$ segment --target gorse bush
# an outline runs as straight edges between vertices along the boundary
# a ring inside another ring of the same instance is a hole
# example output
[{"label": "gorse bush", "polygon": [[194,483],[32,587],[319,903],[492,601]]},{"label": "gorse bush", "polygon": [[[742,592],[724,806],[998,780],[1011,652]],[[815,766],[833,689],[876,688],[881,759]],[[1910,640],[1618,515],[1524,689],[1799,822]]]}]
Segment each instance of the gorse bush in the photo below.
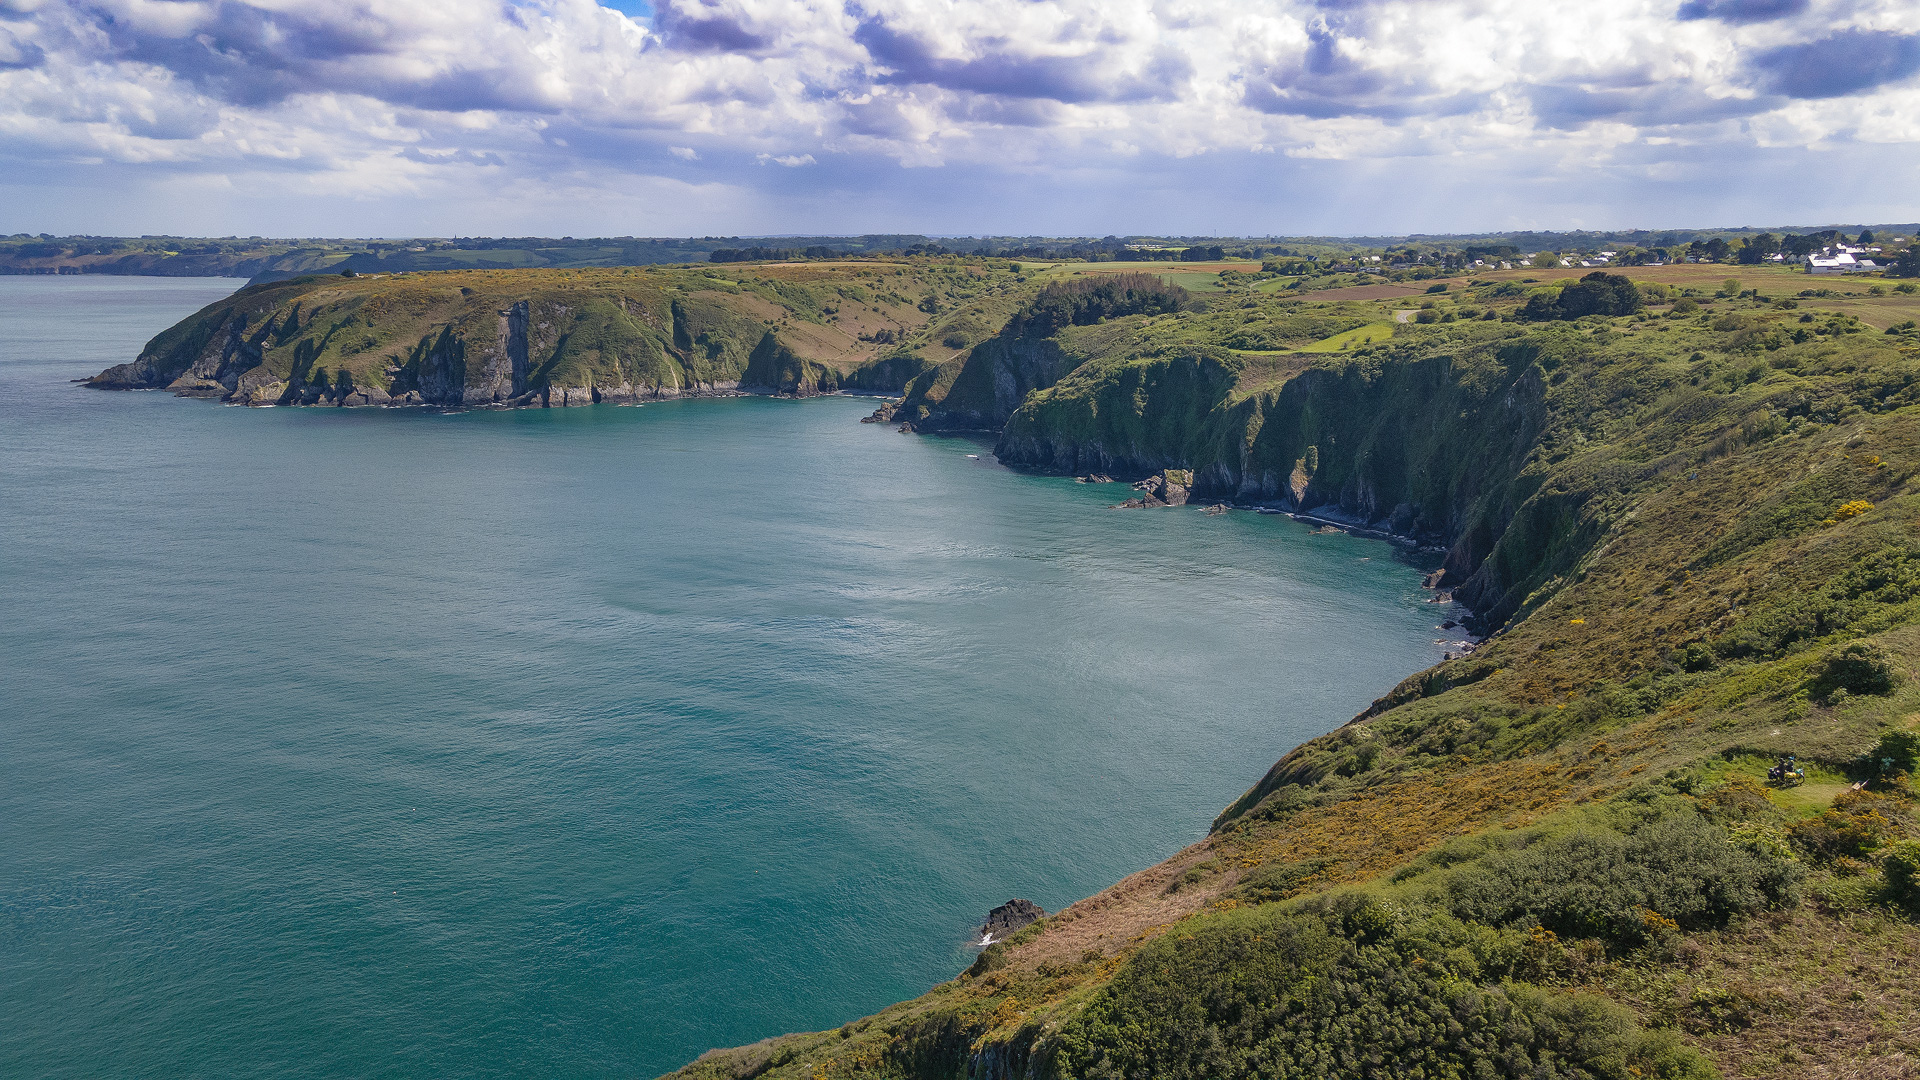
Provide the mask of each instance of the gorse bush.
[{"label": "gorse bush", "polygon": [[[1722,658],[1769,658],[1781,655],[1798,645],[1862,624],[1883,620],[1890,610],[1920,598],[1920,555],[1908,547],[1873,552],[1821,587],[1763,607],[1710,644],[1714,652]],[[1836,670],[1833,679],[1863,679],[1862,685],[1878,685],[1878,677],[1848,661],[1843,674]],[[1879,693],[1885,690],[1856,690],[1847,685],[1848,693]],[[1834,680],[1826,685],[1837,688],[1847,684]],[[1890,668],[1880,674],[1894,679]]]},{"label": "gorse bush", "polygon": [[1892,656],[1885,649],[1868,642],[1851,642],[1820,661],[1810,689],[1813,695],[1829,700],[1839,693],[1876,695],[1891,692],[1900,678]]},{"label": "gorse bush", "polygon": [[1910,774],[1920,771],[1920,732],[1905,730],[1893,730],[1883,732],[1870,756],[1872,766],[1877,770],[1883,760],[1891,770]]},{"label": "gorse bush", "polygon": [[1889,897],[1897,902],[1920,910],[1920,840],[1905,840],[1889,846],[1883,857],[1882,870]]},{"label": "gorse bush", "polygon": [[1466,946],[1471,934],[1452,920],[1419,919],[1369,901],[1346,898],[1315,912],[1285,912],[1269,907],[1231,913],[1190,932],[1169,935],[1143,949],[1118,977],[1065,1025],[1048,1049],[1051,1076],[1075,1080],[1204,1080],[1259,1077],[1275,1080],[1318,1080],[1330,1076],[1400,1080],[1503,1078],[1704,1080],[1717,1075],[1702,1057],[1670,1034],[1643,1031],[1624,1009],[1598,998],[1546,992],[1523,984],[1488,985]]},{"label": "gorse bush", "polygon": [[1870,792],[1846,792],[1835,798],[1832,806],[1814,817],[1795,823],[1788,833],[1795,847],[1817,861],[1826,862],[1867,857],[1884,842],[1896,837],[1908,815],[1901,801]]},{"label": "gorse bush", "polygon": [[1562,936],[1600,938],[1621,947],[1646,944],[1657,932],[1644,914],[1650,911],[1687,929],[1720,926],[1736,915],[1789,905],[1796,900],[1797,874],[1792,865],[1754,849],[1729,843],[1725,832],[1692,814],[1667,817],[1628,834],[1595,828],[1540,841],[1518,851],[1498,852],[1456,870],[1447,887],[1449,909],[1462,919],[1498,926],[1530,919]]}]

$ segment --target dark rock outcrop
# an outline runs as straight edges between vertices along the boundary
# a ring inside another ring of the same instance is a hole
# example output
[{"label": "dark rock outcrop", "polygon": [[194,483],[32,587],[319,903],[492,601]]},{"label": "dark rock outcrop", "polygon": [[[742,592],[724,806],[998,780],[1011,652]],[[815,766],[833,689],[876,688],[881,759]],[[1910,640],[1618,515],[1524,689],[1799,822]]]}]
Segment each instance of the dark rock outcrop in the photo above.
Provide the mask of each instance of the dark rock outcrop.
[{"label": "dark rock outcrop", "polygon": [[1142,493],[1120,504],[1115,508],[1133,508],[1186,505],[1190,500],[1193,475],[1189,470],[1166,469],[1132,485],[1133,489]]},{"label": "dark rock outcrop", "polygon": [[1016,898],[991,910],[979,931],[981,938],[992,937],[996,940],[1000,940],[1040,919],[1045,918],[1047,913],[1038,905],[1029,900]]}]

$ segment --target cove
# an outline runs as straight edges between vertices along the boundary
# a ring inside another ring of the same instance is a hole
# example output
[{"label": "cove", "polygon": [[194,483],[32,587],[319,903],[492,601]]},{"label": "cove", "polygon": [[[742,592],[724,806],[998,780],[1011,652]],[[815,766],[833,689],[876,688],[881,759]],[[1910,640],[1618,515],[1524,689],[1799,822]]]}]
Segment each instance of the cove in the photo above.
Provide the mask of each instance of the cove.
[{"label": "cove", "polygon": [[710,1047],[839,1024],[948,979],[969,961],[968,932],[990,906],[1020,895],[1055,910],[1183,847],[1287,749],[1340,723],[1446,649],[1418,573],[1381,544],[1252,513],[1106,509],[1129,491],[1001,469],[981,445],[856,422],[873,404],[857,398],[688,400],[640,407],[429,413],[405,410],[246,409],[71,386],[238,283],[213,279],[0,278],[0,641],[8,658],[0,699],[0,1073],[42,1076],[633,1076],[667,1071]]}]

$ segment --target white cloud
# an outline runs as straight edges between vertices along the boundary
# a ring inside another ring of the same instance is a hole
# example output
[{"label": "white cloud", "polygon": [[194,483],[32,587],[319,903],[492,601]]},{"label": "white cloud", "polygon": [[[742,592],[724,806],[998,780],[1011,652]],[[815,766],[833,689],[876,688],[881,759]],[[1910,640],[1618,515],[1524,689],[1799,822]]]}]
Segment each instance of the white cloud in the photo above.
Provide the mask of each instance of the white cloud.
[{"label": "white cloud", "polygon": [[[226,191],[281,176],[365,200],[520,184],[523,191],[651,186],[662,169],[682,181],[765,188],[743,165],[813,166],[825,152],[861,160],[883,186],[885,166],[1115,181],[1140,168],[1235,155],[1356,167],[1426,160],[1561,180],[1636,147],[1635,176],[1682,175],[1704,155],[1876,146],[1910,160],[1920,142],[1920,8],[1893,0],[1738,5],[1725,0],[1389,0],[1335,4],[1296,0],[662,0],[655,18],[641,22],[584,0],[93,0],[0,0],[0,163],[58,186],[106,164],[129,183],[144,175]],[[808,206],[823,188],[769,190]]]}]

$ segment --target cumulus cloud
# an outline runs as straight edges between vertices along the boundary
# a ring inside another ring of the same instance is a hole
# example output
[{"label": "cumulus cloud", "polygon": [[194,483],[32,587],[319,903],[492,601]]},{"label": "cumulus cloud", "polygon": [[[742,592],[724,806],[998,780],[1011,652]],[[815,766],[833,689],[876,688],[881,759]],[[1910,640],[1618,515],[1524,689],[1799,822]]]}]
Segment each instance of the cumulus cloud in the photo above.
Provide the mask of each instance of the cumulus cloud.
[{"label": "cumulus cloud", "polygon": [[0,158],[16,176],[72,175],[107,164],[230,189],[285,175],[372,200],[407,191],[425,199],[477,188],[680,191],[692,182],[710,205],[736,207],[785,193],[845,207],[851,179],[899,166],[1003,177],[1018,173],[1114,183],[1156,161],[1241,157],[1351,163],[1472,160],[1549,175],[1620,167],[1642,177],[1688,169],[1694,157],[1760,148],[1912,145],[1914,77],[1920,70],[1920,8],[1888,0],[1398,0],[662,0],[642,20],[581,0],[0,0]]}]

